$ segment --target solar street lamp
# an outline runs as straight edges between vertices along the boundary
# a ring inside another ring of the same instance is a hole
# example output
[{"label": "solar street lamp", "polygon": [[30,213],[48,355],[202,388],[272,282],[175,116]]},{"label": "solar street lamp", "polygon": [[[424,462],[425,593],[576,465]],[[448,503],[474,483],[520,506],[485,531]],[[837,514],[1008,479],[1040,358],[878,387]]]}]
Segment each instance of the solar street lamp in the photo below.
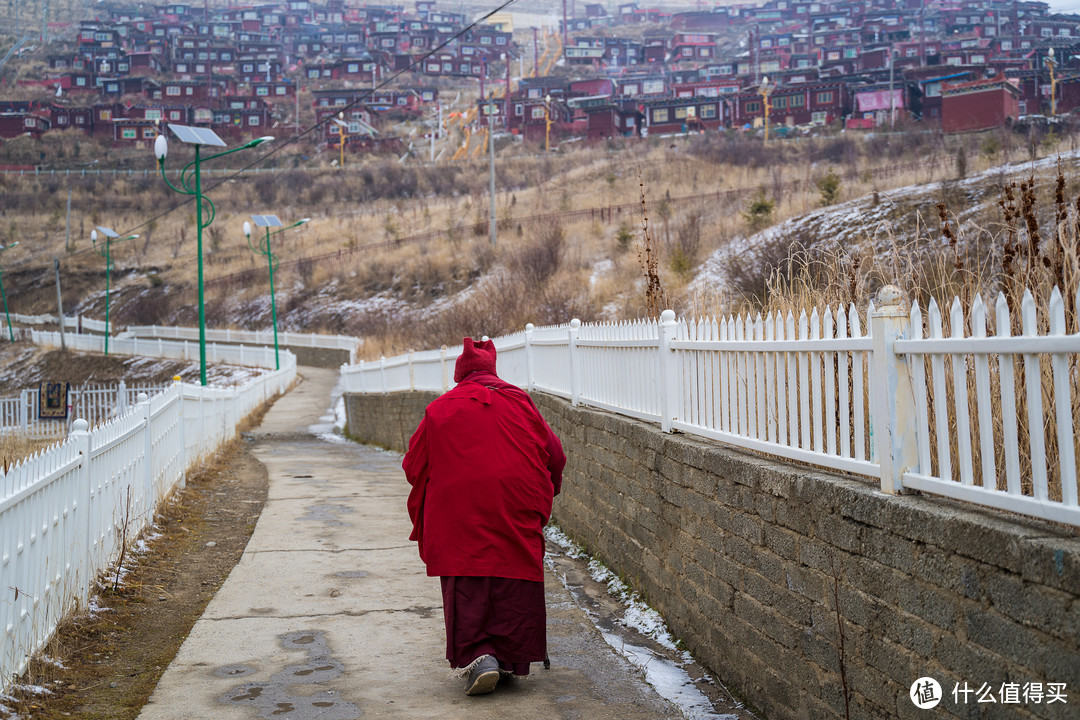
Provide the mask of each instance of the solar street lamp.
[{"label": "solar street lamp", "polygon": [[[194,159],[181,170],[179,187],[172,184],[166,176],[164,167],[169,145],[164,134],[159,134],[155,141],[154,150],[163,179],[170,188],[176,192],[194,197],[196,202],[198,274],[199,332],[200,355],[200,378],[202,386],[207,384],[203,266],[202,231],[213,222],[215,215],[215,205],[202,194],[201,177],[201,163],[213,159],[254,147],[264,142],[273,140],[272,135],[253,139],[242,146],[201,158],[201,147],[226,147],[225,143],[211,129],[171,124],[167,126],[180,141],[194,146]],[[204,203],[208,206],[206,210],[206,221],[204,222]]]},{"label": "solar street lamp", "polygon": [[[106,284],[105,301],[106,305],[105,322],[105,335],[104,354],[108,356],[109,344],[109,339],[111,332],[109,313],[110,303],[111,243],[138,238],[137,234],[121,238],[118,233],[108,227],[97,226],[91,233],[91,239],[96,251],[106,259]],[[104,238],[104,248],[102,249],[97,246],[99,231]]]},{"label": "solar street lamp", "polygon": [[[274,215],[252,215],[256,227],[265,228],[265,239],[252,241],[252,226],[250,222],[244,221],[243,230],[251,250],[257,254],[265,255],[268,261],[275,357],[275,369],[280,369],[276,306],[274,291],[274,268],[277,262],[277,258],[272,251],[270,240],[272,236],[304,224],[310,221],[310,218],[304,218],[284,228],[281,221]],[[278,228],[272,232],[271,228]]]},{"label": "solar street lamp", "polygon": [[[9,331],[9,336],[11,343],[15,342],[14,336],[7,304],[6,295],[3,284],[3,269],[0,267],[0,295],[3,299],[4,308],[6,320]],[[0,245],[0,251],[10,249],[18,245],[18,241],[5,245]]]}]

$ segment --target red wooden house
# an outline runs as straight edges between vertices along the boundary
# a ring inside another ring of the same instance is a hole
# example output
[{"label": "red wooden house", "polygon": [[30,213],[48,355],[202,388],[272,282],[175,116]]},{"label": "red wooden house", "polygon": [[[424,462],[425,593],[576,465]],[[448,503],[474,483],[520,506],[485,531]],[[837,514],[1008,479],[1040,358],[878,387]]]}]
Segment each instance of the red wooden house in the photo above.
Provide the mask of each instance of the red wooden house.
[{"label": "red wooden house", "polygon": [[1019,90],[1002,75],[991,79],[944,85],[942,93],[942,130],[947,133],[983,130],[1008,125],[1019,117]]},{"label": "red wooden house", "polygon": [[42,114],[31,112],[2,112],[0,116],[0,138],[13,138],[24,134],[28,134],[38,138],[51,128],[50,120]]},{"label": "red wooden house", "polygon": [[643,135],[682,133],[718,129],[724,121],[722,102],[717,98],[697,98],[658,99],[645,101],[638,106],[644,115]]},{"label": "red wooden house", "polygon": [[[851,111],[851,99],[846,83],[825,81],[775,88],[770,96],[770,125],[828,124],[847,116]],[[733,126],[745,126],[764,119],[763,96],[756,89],[733,96],[733,115],[731,119]]]}]

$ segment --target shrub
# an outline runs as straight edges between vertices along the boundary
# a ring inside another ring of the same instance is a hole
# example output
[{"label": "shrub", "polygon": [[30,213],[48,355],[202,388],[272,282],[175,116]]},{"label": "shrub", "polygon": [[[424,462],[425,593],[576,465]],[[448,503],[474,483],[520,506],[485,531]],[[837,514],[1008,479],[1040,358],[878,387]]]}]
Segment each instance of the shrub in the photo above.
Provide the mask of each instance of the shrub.
[{"label": "shrub", "polygon": [[841,181],[838,175],[831,168],[828,173],[816,181],[816,185],[820,195],[823,205],[828,206],[834,204],[839,199],[841,187]]},{"label": "shrub", "polygon": [[757,231],[772,224],[775,207],[775,201],[767,197],[763,189],[748,201],[743,213],[743,217],[752,231]]}]

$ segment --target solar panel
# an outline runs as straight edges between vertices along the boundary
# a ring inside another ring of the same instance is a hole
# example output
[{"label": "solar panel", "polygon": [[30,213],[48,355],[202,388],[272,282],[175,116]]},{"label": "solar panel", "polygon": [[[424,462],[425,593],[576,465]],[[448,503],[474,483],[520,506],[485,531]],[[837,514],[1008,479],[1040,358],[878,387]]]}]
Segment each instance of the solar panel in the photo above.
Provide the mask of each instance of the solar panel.
[{"label": "solar panel", "polygon": [[180,141],[186,143],[200,145],[226,147],[226,143],[210,129],[197,127],[179,125],[170,123],[168,126]]},{"label": "solar panel", "polygon": [[110,228],[100,226],[96,226],[96,228],[100,233],[109,238],[115,238],[119,237],[118,233]]},{"label": "solar panel", "polygon": [[253,215],[252,218],[257,227],[281,227],[282,223],[276,215]]}]

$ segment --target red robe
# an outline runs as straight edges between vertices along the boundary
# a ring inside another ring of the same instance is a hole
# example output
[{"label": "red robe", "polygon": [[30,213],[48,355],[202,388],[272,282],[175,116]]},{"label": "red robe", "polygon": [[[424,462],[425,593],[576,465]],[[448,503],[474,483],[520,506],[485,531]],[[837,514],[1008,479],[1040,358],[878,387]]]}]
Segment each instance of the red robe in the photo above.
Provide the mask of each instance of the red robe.
[{"label": "red robe", "polygon": [[410,539],[416,541],[429,576],[471,576],[543,581],[543,527],[549,519],[553,498],[561,489],[561,474],[566,461],[561,445],[527,393],[489,372],[475,372],[430,404],[411,441],[402,466],[412,487],[407,504],[413,527]]}]

